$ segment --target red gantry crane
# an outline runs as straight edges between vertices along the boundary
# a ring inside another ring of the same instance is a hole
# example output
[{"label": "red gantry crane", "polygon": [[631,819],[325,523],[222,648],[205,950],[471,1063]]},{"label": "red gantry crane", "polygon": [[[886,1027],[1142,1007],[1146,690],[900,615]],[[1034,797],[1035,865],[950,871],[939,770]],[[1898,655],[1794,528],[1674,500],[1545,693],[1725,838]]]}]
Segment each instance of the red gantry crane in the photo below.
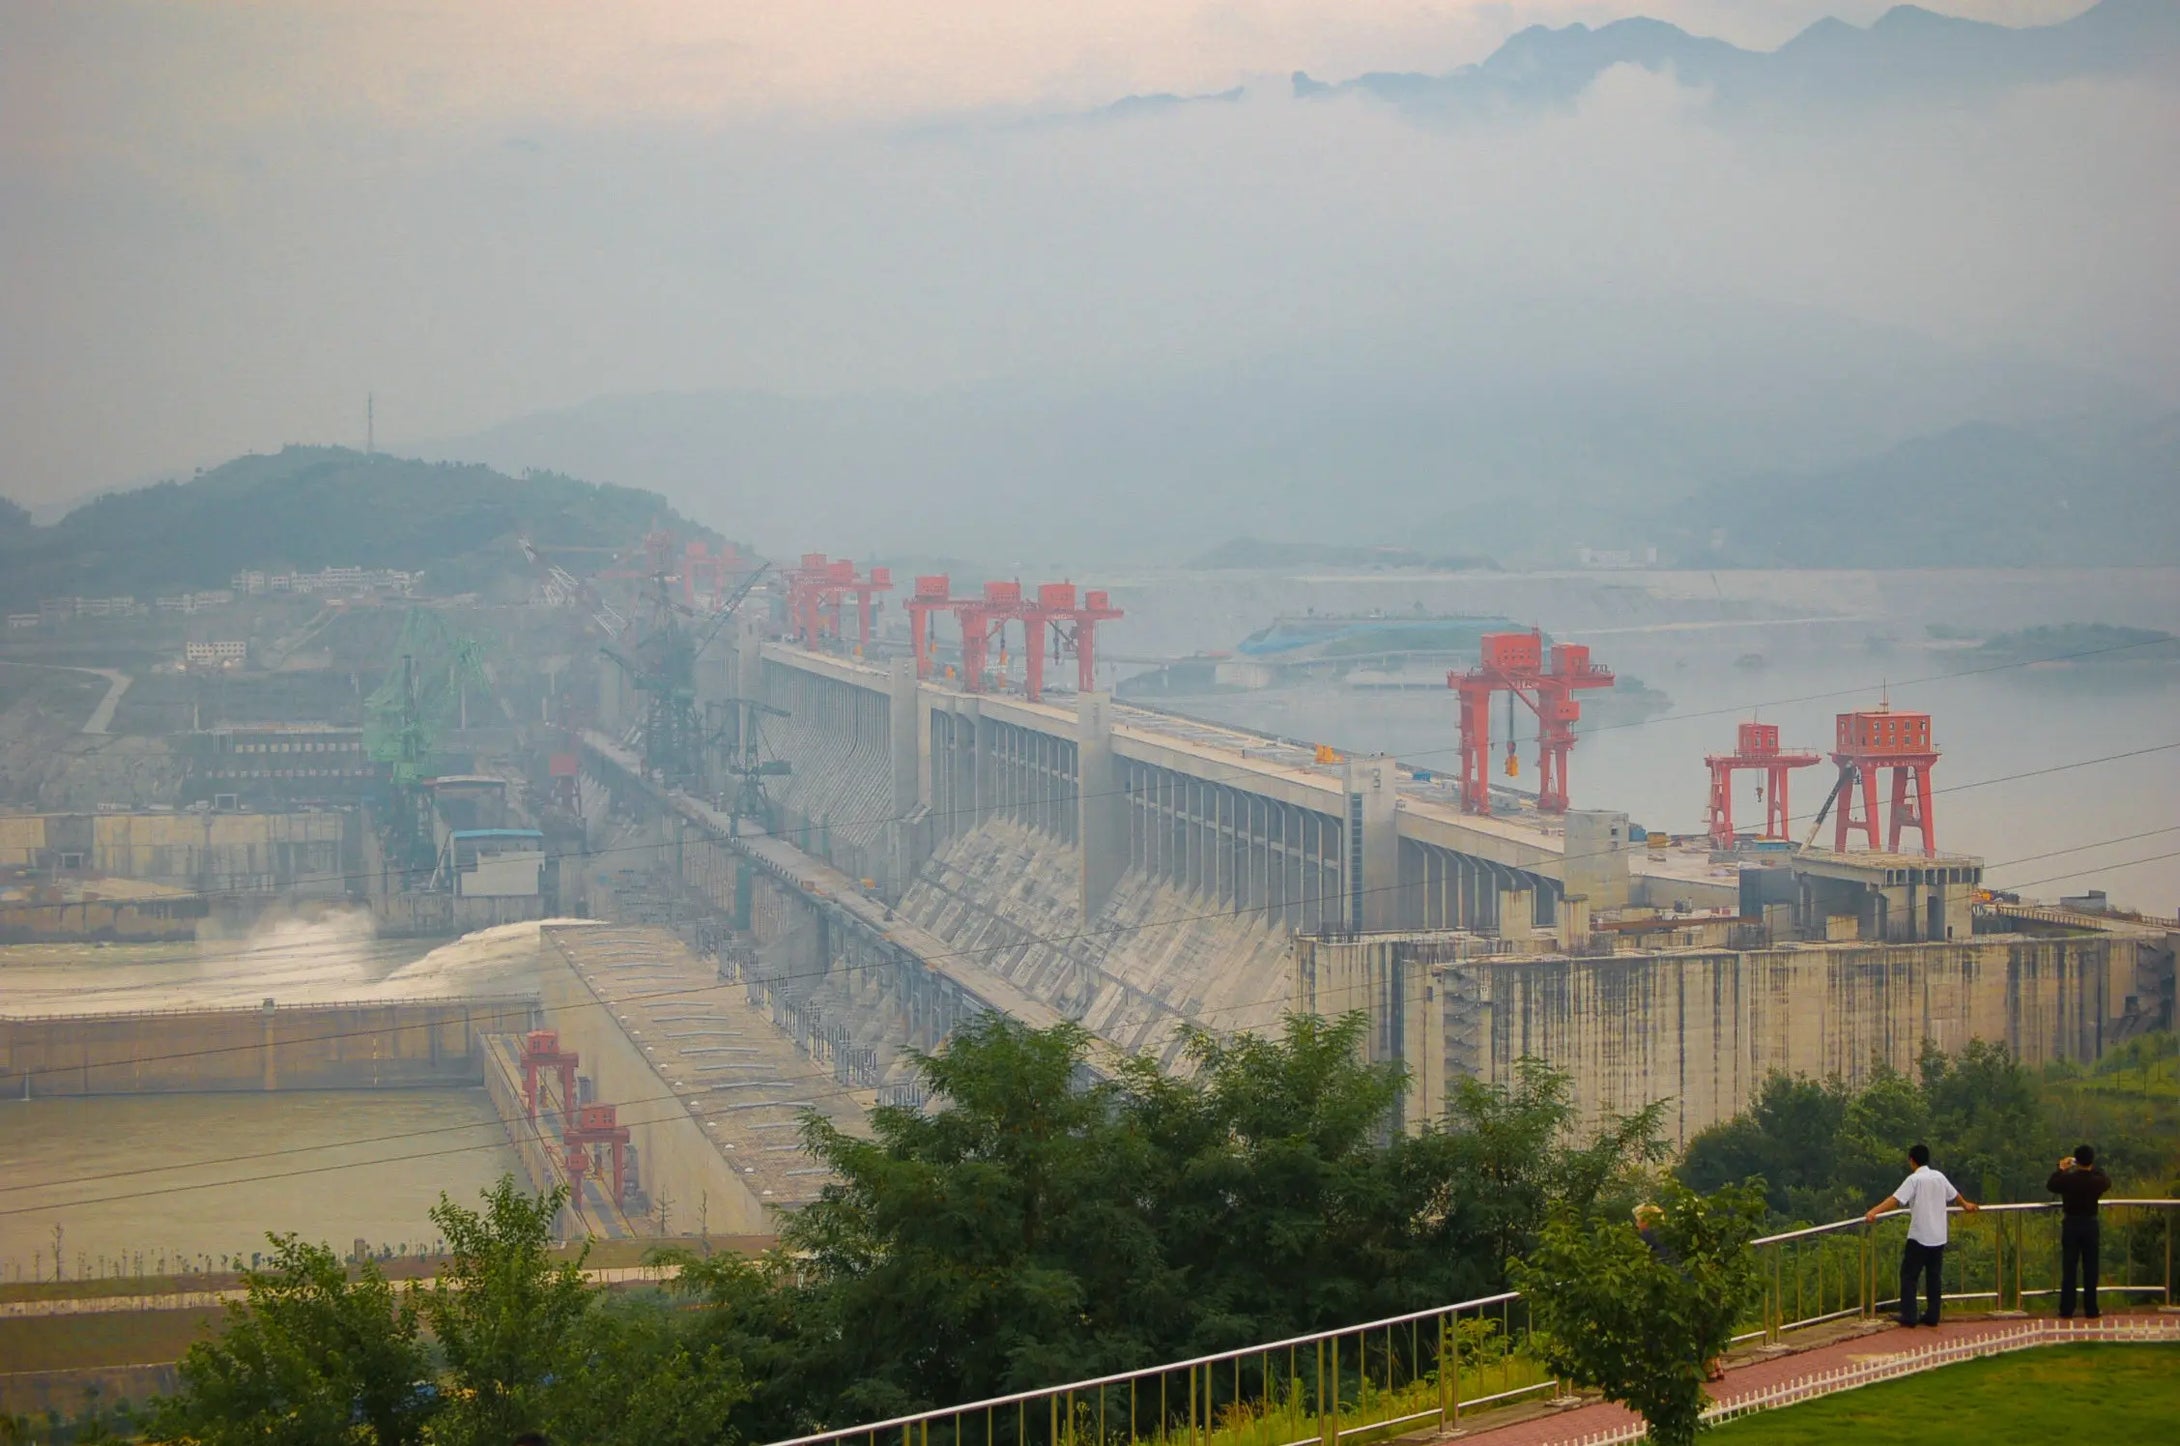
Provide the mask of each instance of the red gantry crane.
[{"label": "red gantry crane", "polygon": [[922,575],[915,579],[913,592],[904,604],[910,623],[911,644],[916,676],[920,679],[929,678],[932,670],[932,642],[930,622],[932,613],[951,610],[957,605],[950,592],[950,577],[946,575]]},{"label": "red gantry crane", "polygon": [[557,1030],[535,1030],[524,1035],[522,1051],[525,1108],[530,1119],[536,1119],[539,1107],[538,1083],[541,1071],[552,1071],[558,1075],[561,1093],[561,1108],[564,1116],[572,1116],[576,1106],[576,1074],[579,1064],[578,1052],[560,1050]]},{"label": "red gantry crane", "polygon": [[1025,613],[1026,695],[1030,701],[1041,701],[1044,664],[1049,643],[1050,655],[1055,661],[1071,655],[1077,660],[1077,690],[1084,693],[1095,691],[1095,631],[1098,623],[1122,618],[1124,612],[1111,606],[1106,590],[1086,590],[1078,602],[1075,586],[1070,581],[1039,586],[1036,606]]},{"label": "red gantry crane", "polygon": [[[1615,680],[1609,669],[1591,662],[1587,645],[1554,643],[1547,656],[1539,629],[1526,632],[1487,633],[1482,639],[1480,667],[1448,674],[1448,686],[1460,694],[1460,796],[1465,811],[1489,815],[1490,706],[1494,693],[1504,691],[1538,717],[1538,811],[1563,814],[1568,809],[1567,764],[1581,712],[1577,691],[1612,687]],[[1510,720],[1506,765],[1510,774],[1517,770]]]},{"label": "red gantry crane", "polygon": [[962,685],[967,692],[984,692],[992,653],[1005,658],[1006,624],[1018,621],[1023,629],[1024,694],[1030,702],[1042,701],[1046,661],[1073,657],[1077,664],[1077,688],[1083,692],[1095,691],[1096,626],[1124,616],[1103,590],[1088,590],[1079,595],[1071,581],[1040,585],[1034,599],[1026,598],[1018,581],[987,581],[980,597],[951,597],[949,577],[943,575],[920,576],[907,603],[912,647],[918,678],[930,677],[933,665],[930,615],[942,610],[954,613],[962,638]]},{"label": "red gantry crane", "polygon": [[1834,849],[1846,852],[1850,834],[1860,834],[1871,851],[1879,850],[1880,807],[1877,774],[1881,769],[1892,772],[1884,851],[1899,854],[1904,828],[1917,830],[1925,857],[1936,856],[1932,805],[1931,771],[1940,755],[1932,742],[1931,716],[1923,712],[1894,712],[1887,703],[1875,709],[1837,714],[1833,761],[1840,767]]},{"label": "red gantry crane", "polygon": [[1733,775],[1738,771],[1755,771],[1764,775],[1756,796],[1765,809],[1765,822],[1761,838],[1788,839],[1789,799],[1789,776],[1792,769],[1814,765],[1822,759],[1813,751],[1781,751],[1778,725],[1743,721],[1738,727],[1735,753],[1706,755],[1710,776],[1709,833],[1714,848],[1733,849],[1737,835],[1733,818]]},{"label": "red gantry crane", "polygon": [[799,566],[788,571],[788,630],[790,639],[804,648],[819,649],[824,639],[843,637],[842,609],[850,594],[857,600],[857,648],[867,650],[873,639],[876,595],[890,591],[893,585],[889,567],[873,567],[868,576],[860,575],[852,559],[829,559],[824,553],[805,553]]},{"label": "red gantry crane", "polygon": [[626,1152],[631,1140],[630,1128],[617,1122],[617,1110],[613,1104],[591,1104],[578,1107],[564,1137],[567,1167],[576,1198],[581,1200],[583,1176],[596,1167],[592,1151],[610,1146],[613,1182],[612,1201],[617,1205],[625,1199]]}]

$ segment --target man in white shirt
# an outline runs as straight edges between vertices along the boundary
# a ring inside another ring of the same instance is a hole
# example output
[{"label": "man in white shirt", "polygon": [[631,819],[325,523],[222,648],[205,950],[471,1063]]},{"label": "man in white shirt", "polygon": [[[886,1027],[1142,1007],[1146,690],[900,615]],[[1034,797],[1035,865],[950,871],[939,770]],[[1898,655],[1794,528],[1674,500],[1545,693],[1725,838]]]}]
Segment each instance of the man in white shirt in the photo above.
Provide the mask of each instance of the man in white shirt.
[{"label": "man in white shirt", "polygon": [[1910,1150],[1911,1173],[1891,1196],[1871,1207],[1864,1217],[1867,1224],[1889,1209],[1904,1208],[1909,1212],[1909,1227],[1900,1268],[1899,1324],[1906,1326],[1917,1325],[1918,1278],[1927,1275],[1927,1307],[1920,1318],[1921,1325],[1938,1326],[1942,1296],[1942,1258],[1948,1239],[1947,1205],[1957,1200],[1965,1212],[1974,1213],[1979,1207],[1955,1188],[1945,1176],[1929,1167],[1930,1152],[1927,1144],[1917,1143]]}]

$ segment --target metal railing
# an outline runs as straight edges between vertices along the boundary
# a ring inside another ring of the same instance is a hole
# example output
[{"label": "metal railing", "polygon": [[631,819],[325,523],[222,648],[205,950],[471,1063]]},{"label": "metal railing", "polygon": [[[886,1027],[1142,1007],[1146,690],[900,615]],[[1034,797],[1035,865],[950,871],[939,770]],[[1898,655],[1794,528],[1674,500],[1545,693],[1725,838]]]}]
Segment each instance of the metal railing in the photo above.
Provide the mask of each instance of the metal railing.
[{"label": "metal railing", "polygon": [[[1332,1446],[1367,1442],[1428,1425],[1451,1430],[1467,1413],[1561,1388],[1531,1348],[1527,1307],[1515,1291],[1356,1325],[784,1440],[772,1446],[1214,1446]],[[1779,1342],[1790,1333],[1849,1318],[1869,1318],[1897,1305],[1897,1265],[1906,1212],[1893,1212],[1872,1226],[1859,1218],[1759,1238],[1763,1287],[1757,1313],[1736,1343]],[[2021,1311],[2057,1296],[2060,1269],[2058,1205],[2056,1201],[1955,1211],[1944,1266],[1946,1300],[1997,1312]],[[2180,1199],[2104,1201],[2100,1292],[2124,1301],[2176,1304],[2175,1232],[2180,1229]]]},{"label": "metal railing", "polygon": [[[1788,1332],[1852,1316],[1873,1316],[1899,1307],[1898,1261],[1905,1234],[1905,1212],[1894,1211],[1868,1226],[1859,1218],[1766,1237],[1755,1243],[1768,1256],[1760,1325],[1736,1339],[1777,1341]],[[1945,1300],[1996,1313],[2020,1313],[2056,1301],[2061,1289],[2060,1210],[2056,1201],[1985,1206],[1974,1214],[1953,1210],[1943,1268]],[[2180,1230],[2180,1199],[2107,1199],[2100,1209],[2100,1294],[2120,1303],[2176,1303],[2175,1246]]]}]

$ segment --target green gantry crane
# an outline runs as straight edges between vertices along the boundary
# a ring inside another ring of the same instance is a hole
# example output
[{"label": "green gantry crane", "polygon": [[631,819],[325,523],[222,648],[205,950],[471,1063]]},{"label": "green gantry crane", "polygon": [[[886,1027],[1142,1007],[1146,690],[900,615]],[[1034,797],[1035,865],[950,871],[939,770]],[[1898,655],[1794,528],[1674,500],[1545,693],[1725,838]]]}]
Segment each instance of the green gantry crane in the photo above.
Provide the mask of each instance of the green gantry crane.
[{"label": "green gantry crane", "polygon": [[438,860],[432,825],[429,782],[438,772],[438,746],[449,729],[466,724],[468,699],[489,689],[480,646],[471,639],[452,633],[441,614],[429,608],[410,608],[396,648],[398,660],[379,687],[364,702],[365,749],[373,761],[386,767],[388,791],[380,828],[386,859],[406,883],[431,876]]}]

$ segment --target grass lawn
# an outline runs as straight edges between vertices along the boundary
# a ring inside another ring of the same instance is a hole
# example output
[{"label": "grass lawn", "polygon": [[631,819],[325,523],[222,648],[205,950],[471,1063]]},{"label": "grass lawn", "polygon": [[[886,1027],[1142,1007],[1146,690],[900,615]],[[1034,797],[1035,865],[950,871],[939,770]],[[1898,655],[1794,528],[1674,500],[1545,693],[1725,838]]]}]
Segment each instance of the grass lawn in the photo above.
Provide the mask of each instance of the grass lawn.
[{"label": "grass lawn", "polygon": [[2173,1442],[2180,1433],[2180,1348],[2159,1344],[2100,1344],[2036,1348],[1948,1367],[1737,1420],[1716,1429],[1720,1446],[1804,1446],[1860,1439],[1955,1441],[1965,1443],[2045,1442],[2076,1438],[2100,1443]]}]

